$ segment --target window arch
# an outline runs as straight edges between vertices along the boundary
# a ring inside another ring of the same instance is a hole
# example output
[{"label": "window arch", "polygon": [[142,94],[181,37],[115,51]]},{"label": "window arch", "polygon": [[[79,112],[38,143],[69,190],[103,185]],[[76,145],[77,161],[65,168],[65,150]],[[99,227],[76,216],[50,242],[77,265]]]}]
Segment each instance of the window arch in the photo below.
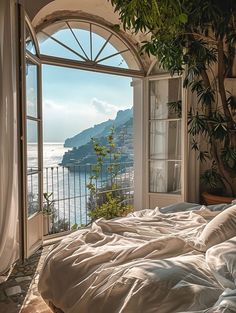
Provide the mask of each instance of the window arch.
[{"label": "window arch", "polygon": [[38,57],[39,55],[39,48],[37,39],[33,28],[32,27],[29,17],[26,14],[25,19],[25,47],[26,53],[28,53],[34,56]]},{"label": "window arch", "polygon": [[130,71],[140,76],[143,76],[143,69],[137,53],[133,47],[129,43],[129,42],[120,36],[115,28],[109,28],[100,24],[86,20],[73,18],[57,21],[41,29],[37,34],[40,52],[42,59],[45,57],[61,59],[73,61],[79,65],[93,67],[98,70],[101,70],[105,68],[114,68],[124,73]]}]

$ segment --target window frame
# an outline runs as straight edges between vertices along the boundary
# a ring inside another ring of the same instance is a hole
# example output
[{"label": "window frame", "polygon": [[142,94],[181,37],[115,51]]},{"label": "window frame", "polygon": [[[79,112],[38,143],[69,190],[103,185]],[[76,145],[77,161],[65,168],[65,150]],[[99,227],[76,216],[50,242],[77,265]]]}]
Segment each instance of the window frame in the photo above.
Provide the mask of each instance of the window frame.
[{"label": "window frame", "polygon": [[145,73],[142,61],[136,48],[126,38],[121,31],[115,31],[111,26],[105,25],[105,23],[95,21],[88,18],[83,17],[79,16],[78,17],[74,16],[63,16],[65,17],[51,19],[42,24],[36,28],[36,34],[38,33],[47,27],[57,22],[62,22],[73,21],[87,23],[103,28],[108,31],[124,44],[126,46],[127,46],[131,54],[134,58],[139,69],[139,70],[121,68],[99,64],[95,64],[92,62],[87,62],[76,60],[74,60],[47,55],[40,53],[40,48],[39,45],[39,57],[42,64],[48,65],[52,65],[66,67],[78,69],[83,69],[88,71],[92,71],[111,74],[136,78],[141,78],[145,77]]},{"label": "window frame", "polygon": [[144,126],[145,149],[144,166],[143,168],[145,180],[144,184],[145,188],[144,202],[146,207],[151,209],[157,207],[161,207],[179,202],[184,202],[187,198],[187,157],[189,148],[188,145],[187,120],[187,91],[182,86],[182,124],[181,135],[182,143],[181,152],[182,156],[181,165],[181,194],[177,194],[160,192],[150,192],[150,130],[150,94],[149,85],[151,81],[157,81],[177,78],[181,78],[183,84],[183,77],[178,75],[174,75],[172,76],[168,73],[160,73],[148,76],[145,80],[145,85],[144,89],[145,93],[144,108],[147,108],[144,112]]}]

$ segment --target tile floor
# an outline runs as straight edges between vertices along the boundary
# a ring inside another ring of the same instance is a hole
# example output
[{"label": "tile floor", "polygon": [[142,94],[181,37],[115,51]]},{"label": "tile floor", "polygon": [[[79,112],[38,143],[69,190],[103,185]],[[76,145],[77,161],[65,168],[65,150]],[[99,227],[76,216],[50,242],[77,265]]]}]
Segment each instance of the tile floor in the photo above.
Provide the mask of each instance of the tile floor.
[{"label": "tile floor", "polygon": [[50,309],[45,303],[38,293],[37,285],[38,281],[39,273],[43,263],[46,255],[52,248],[52,246],[45,246],[33,255],[23,264],[19,262],[15,265],[10,275],[6,281],[0,285],[0,313],[53,313]]}]

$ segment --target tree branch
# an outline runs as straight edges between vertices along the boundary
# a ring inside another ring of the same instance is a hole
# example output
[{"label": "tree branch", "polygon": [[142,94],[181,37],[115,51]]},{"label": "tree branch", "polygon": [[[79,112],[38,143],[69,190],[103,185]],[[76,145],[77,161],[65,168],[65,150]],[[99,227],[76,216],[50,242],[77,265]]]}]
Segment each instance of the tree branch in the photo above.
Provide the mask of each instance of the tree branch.
[{"label": "tree branch", "polygon": [[[221,99],[223,110],[225,115],[228,128],[229,132],[235,128],[235,124],[229,108],[228,105],[227,101],[226,92],[224,84],[225,76],[224,54],[224,45],[223,40],[219,39],[218,44],[218,76],[219,92]],[[234,133],[229,133],[230,140],[232,145],[236,148],[236,137]]]}]

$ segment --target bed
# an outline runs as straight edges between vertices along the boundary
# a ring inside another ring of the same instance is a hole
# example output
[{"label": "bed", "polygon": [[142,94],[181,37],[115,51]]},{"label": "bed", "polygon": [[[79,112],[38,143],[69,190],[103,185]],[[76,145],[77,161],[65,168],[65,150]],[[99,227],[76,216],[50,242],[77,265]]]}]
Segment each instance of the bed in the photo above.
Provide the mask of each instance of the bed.
[{"label": "bed", "polygon": [[204,313],[231,313],[236,311],[236,205],[210,208],[185,203],[163,209],[143,210],[130,214],[126,217],[109,220],[100,219],[93,223],[90,228],[77,231],[67,236],[50,252],[45,261],[39,280],[39,291],[46,302],[52,307],[55,312],[74,313],[171,313],[179,312]]}]

